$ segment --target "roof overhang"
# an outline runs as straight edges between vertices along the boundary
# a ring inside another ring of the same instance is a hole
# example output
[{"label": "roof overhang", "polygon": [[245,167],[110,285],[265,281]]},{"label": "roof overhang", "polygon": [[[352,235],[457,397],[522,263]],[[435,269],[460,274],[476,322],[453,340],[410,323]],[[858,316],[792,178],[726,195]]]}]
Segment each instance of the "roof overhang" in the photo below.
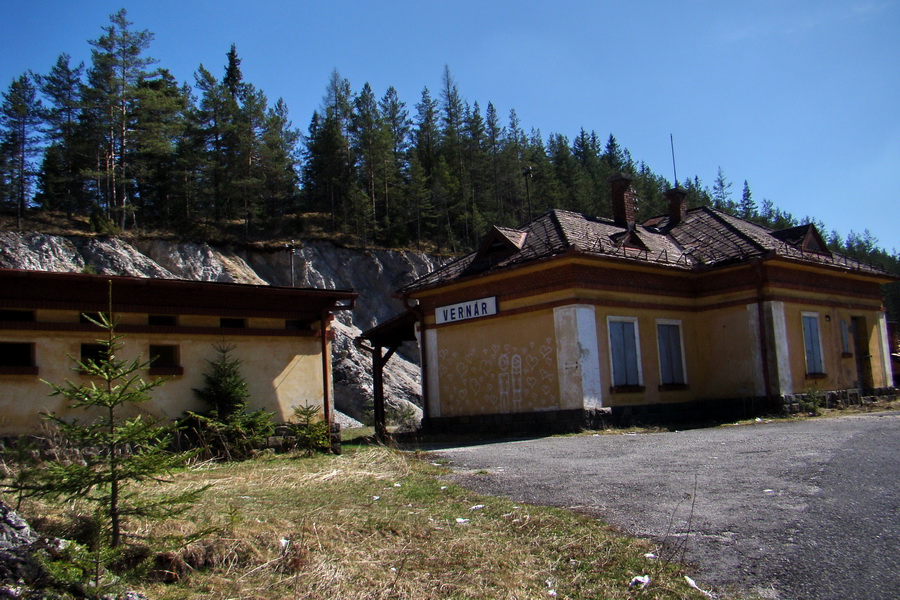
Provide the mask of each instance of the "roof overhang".
[{"label": "roof overhang", "polygon": [[307,319],[321,316],[323,311],[351,309],[358,294],[349,290],[328,290],[171,279],[162,279],[7,269],[0,269],[0,307],[101,312],[108,310],[111,292],[113,310],[120,312],[137,312],[153,314],[206,314],[294,319]]},{"label": "roof overhang", "polygon": [[415,326],[418,318],[411,310],[397,315],[359,335],[356,340],[365,340],[378,347],[394,347],[406,342],[416,341]]}]

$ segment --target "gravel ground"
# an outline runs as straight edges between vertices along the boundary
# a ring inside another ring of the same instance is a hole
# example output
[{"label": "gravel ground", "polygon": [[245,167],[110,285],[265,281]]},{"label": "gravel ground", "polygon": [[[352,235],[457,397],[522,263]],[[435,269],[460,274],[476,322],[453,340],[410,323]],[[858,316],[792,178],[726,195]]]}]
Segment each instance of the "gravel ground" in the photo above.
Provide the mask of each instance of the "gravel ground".
[{"label": "gravel ground", "polygon": [[735,595],[776,599],[900,599],[900,412],[787,422],[781,421],[660,433],[586,435],[532,439],[435,450],[450,462],[460,483],[483,493],[508,496],[520,501],[571,508],[595,515],[629,533],[659,540],[662,556],[682,557],[696,567],[698,584]]}]

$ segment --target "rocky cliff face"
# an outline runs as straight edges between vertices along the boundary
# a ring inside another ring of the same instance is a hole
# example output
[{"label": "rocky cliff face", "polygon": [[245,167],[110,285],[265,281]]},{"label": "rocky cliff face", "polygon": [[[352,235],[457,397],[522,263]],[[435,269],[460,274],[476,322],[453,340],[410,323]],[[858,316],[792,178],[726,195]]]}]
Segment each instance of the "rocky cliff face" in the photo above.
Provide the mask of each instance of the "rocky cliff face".
[{"label": "rocky cliff face", "polygon": [[[391,296],[394,290],[439,266],[439,260],[424,254],[383,250],[350,250],[320,240],[299,244],[294,250],[260,250],[245,248],[215,247],[205,243],[174,242],[162,240],[132,240],[60,236],[34,233],[0,232],[0,267],[48,271],[79,272],[86,269],[102,274],[291,286],[292,277],[296,287],[351,289],[359,294],[355,311],[338,313],[335,323],[337,337],[334,345],[335,407],[350,418],[361,419],[372,397],[371,356],[355,348],[352,341],[357,335],[403,310],[401,302]],[[389,409],[421,417],[420,403],[421,385],[415,347],[398,350],[386,367],[385,384]],[[352,424],[351,419],[344,419],[345,426]]]}]

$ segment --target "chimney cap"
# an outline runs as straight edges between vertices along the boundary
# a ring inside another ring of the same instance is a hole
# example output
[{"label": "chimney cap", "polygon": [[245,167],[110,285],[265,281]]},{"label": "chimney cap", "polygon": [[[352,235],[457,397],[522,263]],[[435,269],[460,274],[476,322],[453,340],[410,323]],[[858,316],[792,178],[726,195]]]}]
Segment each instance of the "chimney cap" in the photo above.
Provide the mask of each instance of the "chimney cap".
[{"label": "chimney cap", "polygon": [[664,194],[665,196],[678,195],[684,198],[687,194],[687,190],[681,188],[676,185],[676,187],[667,189]]},{"label": "chimney cap", "polygon": [[608,182],[610,183],[622,180],[633,181],[633,176],[624,172],[620,172],[613,175],[608,178]]}]

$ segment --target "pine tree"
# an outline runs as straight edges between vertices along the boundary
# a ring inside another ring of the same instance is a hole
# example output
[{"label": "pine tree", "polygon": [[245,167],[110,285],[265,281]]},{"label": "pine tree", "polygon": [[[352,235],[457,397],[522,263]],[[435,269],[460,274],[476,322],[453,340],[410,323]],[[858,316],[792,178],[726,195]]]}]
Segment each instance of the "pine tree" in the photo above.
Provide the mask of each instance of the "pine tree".
[{"label": "pine tree", "polygon": [[3,93],[0,108],[0,152],[3,156],[6,167],[6,186],[9,202],[16,207],[16,227],[21,230],[24,213],[30,202],[35,172],[33,161],[39,137],[38,127],[41,122],[43,112],[36,88],[30,75],[24,74],[12,81],[7,92]]},{"label": "pine tree", "polygon": [[389,151],[384,157],[380,174],[382,192],[385,209],[385,233],[390,244],[402,246],[409,242],[409,234],[407,227],[410,206],[405,204],[406,195],[402,192],[408,167],[411,123],[405,103],[401,101],[395,88],[390,86],[378,104],[383,121],[384,133]]},{"label": "pine tree", "polygon": [[466,228],[469,214],[467,203],[468,183],[463,162],[462,136],[463,119],[465,107],[457,85],[451,74],[449,67],[445,65],[443,74],[440,105],[441,111],[441,141],[440,152],[447,168],[441,175],[443,179],[443,188],[448,193],[444,206],[449,227],[454,230],[452,238],[468,243]]},{"label": "pine tree", "polygon": [[194,76],[196,88],[200,91],[199,102],[192,113],[192,131],[195,138],[193,145],[199,150],[201,162],[198,166],[201,174],[200,179],[198,206],[203,213],[211,213],[216,221],[223,217],[222,194],[225,166],[223,141],[226,118],[225,109],[225,91],[213,74],[201,64]]},{"label": "pine tree", "polygon": [[354,164],[349,135],[352,116],[349,82],[333,70],[326,89],[321,112],[315,112],[311,120],[304,146],[304,165],[302,169],[302,191],[303,203],[306,209],[328,214],[332,233],[340,230],[349,231],[350,227],[367,214],[364,207],[361,215],[357,213],[355,205],[364,194],[357,193]]},{"label": "pine tree", "polygon": [[242,73],[240,69],[241,60],[238,56],[235,44],[233,42],[227,55],[227,63],[224,77],[222,83],[225,90],[233,101],[237,102],[240,96],[244,86]]},{"label": "pine tree", "polygon": [[604,162],[613,173],[622,172],[627,166],[626,156],[622,150],[615,136],[611,133],[608,138],[602,158]]},{"label": "pine tree", "polygon": [[193,490],[172,494],[155,494],[152,498],[137,492],[135,484],[150,481],[159,482],[174,469],[184,464],[190,455],[168,452],[172,439],[172,428],[158,425],[151,419],[141,416],[130,418],[123,416],[132,407],[148,401],[151,391],[163,384],[163,380],[144,381],[139,374],[150,365],[139,358],[129,361],[119,358],[123,337],[115,332],[119,321],[112,316],[112,282],[110,282],[110,311],[96,318],[85,316],[107,334],[97,341],[101,348],[98,358],[75,361],[75,370],[92,378],[91,384],[77,384],[67,381],[62,385],[48,383],[54,393],[68,400],[70,410],[85,409],[92,417],[87,421],[66,420],[51,414],[46,417],[56,425],[66,442],[83,451],[78,461],[58,459],[45,462],[16,484],[16,490],[26,497],[49,497],[67,502],[86,501],[97,506],[97,524],[105,522],[103,544],[115,549],[123,543],[123,529],[130,517],[165,518],[179,513],[195,501],[202,490]]},{"label": "pine tree", "polygon": [[758,216],[756,203],[752,197],[748,182],[745,179],[740,203],[738,207],[741,218],[749,220],[756,219]]},{"label": "pine tree", "polygon": [[185,100],[184,123],[183,132],[180,138],[176,140],[174,152],[172,177],[177,183],[178,194],[167,203],[174,218],[168,225],[176,231],[190,231],[196,222],[198,213],[209,215],[212,211],[211,195],[209,181],[210,162],[204,133],[200,121],[201,112],[191,88],[186,82],[182,87],[182,96]]},{"label": "pine tree", "polygon": [[416,105],[416,112],[414,136],[414,152],[427,180],[430,182],[437,162],[438,148],[440,144],[440,135],[438,125],[438,102],[431,98],[429,90],[426,86],[421,93],[421,100]]},{"label": "pine tree", "polygon": [[133,109],[135,126],[133,134],[132,168],[135,194],[133,205],[137,211],[143,212],[148,221],[167,224],[182,220],[181,211],[175,207],[175,199],[184,195],[183,182],[176,178],[176,150],[180,141],[186,134],[189,99],[168,71],[162,69],[150,76],[141,78],[136,87],[136,101]]},{"label": "pine tree", "polygon": [[198,413],[189,411],[180,423],[212,457],[221,457],[233,460],[248,458],[275,430],[271,422],[272,414],[261,410],[247,412],[247,400],[250,396],[247,383],[241,372],[242,362],[232,356],[235,345],[214,345],[218,358],[208,361],[210,369],[204,375],[204,388],[194,388],[194,394],[210,408],[206,412]]},{"label": "pine tree", "polygon": [[651,217],[668,213],[668,204],[664,197],[664,193],[669,187],[668,182],[662,177],[655,174],[642,160],[637,166],[632,185],[640,201],[636,213],[636,221],[642,221]]},{"label": "pine tree", "polygon": [[40,170],[40,191],[35,200],[44,208],[65,210],[70,218],[74,212],[84,212],[87,208],[80,171],[81,165],[79,147],[78,126],[81,113],[81,91],[84,62],[72,68],[69,55],[63,53],[47,75],[37,77],[41,92],[50,103],[44,115],[44,133],[49,144],[45,151],[43,164]]},{"label": "pine tree", "polygon": [[98,199],[106,208],[107,216],[114,217],[120,228],[124,229],[130,208],[133,181],[132,158],[132,136],[136,128],[134,110],[137,100],[137,83],[147,76],[147,68],[157,61],[144,55],[154,37],[148,30],[134,31],[124,8],[110,16],[110,25],[103,27],[104,35],[90,43],[92,47],[92,63],[84,96],[87,103],[85,116],[93,131],[98,165],[96,170]]},{"label": "pine tree", "polygon": [[525,219],[527,197],[530,193],[526,185],[526,180],[523,175],[527,167],[524,156],[527,143],[526,137],[515,109],[510,109],[505,143],[501,154],[502,160],[502,173],[500,194],[503,205],[511,208],[511,219],[515,225],[520,225]]},{"label": "pine tree", "polygon": [[608,185],[607,180],[612,173],[606,174],[603,163],[601,162],[599,146],[595,132],[588,133],[582,128],[572,144],[572,153],[578,162],[585,181],[585,198],[583,203],[586,211],[593,215],[604,215],[609,214]]},{"label": "pine tree", "polygon": [[236,49],[233,43],[228,54],[224,77],[220,85],[222,91],[221,148],[222,165],[220,197],[222,206],[222,218],[227,219],[242,216],[245,222],[245,231],[248,231],[258,195],[254,179],[254,155],[257,145],[257,137],[265,111],[265,97],[252,86],[243,81]]},{"label": "pine tree", "polygon": [[505,135],[504,129],[500,123],[497,112],[493,104],[489,101],[485,115],[485,131],[488,155],[490,162],[490,195],[493,205],[492,221],[505,225],[505,213],[500,191],[500,161],[502,146]]},{"label": "pine tree", "polygon": [[279,99],[267,113],[262,140],[260,160],[263,176],[265,200],[267,216],[272,219],[278,219],[286,213],[295,209],[298,179],[297,172],[297,147],[300,137],[299,131],[293,128],[288,113],[288,109],[283,99]]},{"label": "pine tree", "polygon": [[229,190],[234,196],[229,204],[236,207],[240,206],[244,220],[245,236],[249,237],[252,222],[260,216],[263,193],[263,174],[260,162],[262,139],[265,129],[267,106],[267,99],[264,93],[251,84],[245,84],[242,89],[240,106],[232,127],[234,134],[232,152],[227,154],[234,162],[229,171],[233,176]]},{"label": "pine tree", "polygon": [[351,131],[353,114],[351,84],[334,69],[330,77],[323,100],[323,109],[325,117],[324,126],[321,130],[324,137],[324,153],[325,168],[324,172],[332,215],[333,231],[342,228],[348,232],[353,225],[359,230],[360,221],[366,214],[362,200],[366,196],[357,186],[355,169],[356,159],[351,148]]},{"label": "pine tree", "polygon": [[529,221],[551,208],[555,207],[562,195],[561,190],[561,185],[549,156],[540,130],[532,127],[524,152],[524,162],[526,166],[520,175],[525,183],[525,205],[527,209],[527,220]]},{"label": "pine tree", "polygon": [[473,249],[477,244],[480,237],[488,227],[486,216],[492,212],[488,202],[491,182],[485,122],[481,114],[477,100],[470,108],[467,103],[464,110],[463,131],[463,163],[465,170],[464,175],[466,183],[467,203],[466,213],[468,218],[466,226],[467,241]]},{"label": "pine tree", "polygon": [[387,218],[387,206],[382,207],[382,215],[378,214],[377,197],[381,195],[378,189],[377,176],[385,160],[388,160],[389,145],[376,97],[368,81],[354,100],[351,122],[351,131],[353,154],[357,158],[360,177],[360,186],[368,199],[367,221],[376,227],[381,215]]},{"label": "pine tree", "polygon": [[719,167],[715,181],[712,190],[712,198],[714,209],[730,212],[733,210],[734,206],[730,198],[731,194],[730,190],[732,183],[728,181],[721,167]]},{"label": "pine tree", "polygon": [[436,231],[438,216],[431,198],[432,194],[424,170],[414,154],[410,162],[409,175],[409,182],[406,188],[408,198],[407,203],[411,208],[410,226],[412,230],[411,234],[416,243],[417,249],[421,249],[421,242],[426,236],[432,239],[437,237]]},{"label": "pine tree", "polygon": [[555,188],[553,196],[547,198],[548,207],[558,207],[579,212],[586,212],[589,207],[589,198],[582,170],[578,160],[573,154],[567,138],[561,134],[552,134],[548,142],[548,154],[553,167],[553,176],[560,184]]}]

